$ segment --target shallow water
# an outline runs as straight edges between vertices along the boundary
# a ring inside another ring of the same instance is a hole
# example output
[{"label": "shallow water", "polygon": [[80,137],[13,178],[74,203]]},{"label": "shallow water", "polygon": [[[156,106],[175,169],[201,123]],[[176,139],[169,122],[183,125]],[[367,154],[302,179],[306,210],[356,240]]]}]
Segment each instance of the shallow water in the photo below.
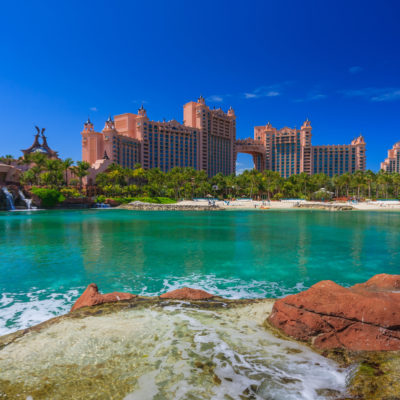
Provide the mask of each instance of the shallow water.
[{"label": "shallow water", "polygon": [[400,273],[400,212],[336,212],[301,210],[279,211],[173,212],[141,212],[118,210],[66,211],[42,211],[18,213],[0,213],[0,334],[9,333],[66,312],[85,287],[92,282],[97,283],[101,291],[127,291],[144,295],[155,295],[183,285],[202,288],[212,293],[231,298],[277,297],[302,290],[321,280],[330,279],[347,286],[365,280],[377,273]]},{"label": "shallow water", "polygon": [[32,332],[0,350],[0,391],[13,398],[19,395],[36,399],[81,399],[94,398],[136,400],[154,399],[177,400],[195,399],[232,400],[254,399],[285,400],[312,400],[333,398],[344,394],[347,371],[340,368],[333,362],[314,353],[304,345],[279,339],[268,332],[262,325],[271,308],[271,302],[264,302],[226,309],[197,309],[178,302],[171,303],[165,302],[163,308],[156,306],[123,310],[109,315],[93,316],[82,319],[66,319],[39,332]]}]

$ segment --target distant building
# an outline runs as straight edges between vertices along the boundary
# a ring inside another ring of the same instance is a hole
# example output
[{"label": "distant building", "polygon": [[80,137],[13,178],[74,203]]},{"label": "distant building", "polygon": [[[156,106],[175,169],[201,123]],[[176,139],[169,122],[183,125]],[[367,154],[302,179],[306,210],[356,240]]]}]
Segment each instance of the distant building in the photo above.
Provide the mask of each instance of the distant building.
[{"label": "distant building", "polygon": [[381,164],[381,169],[387,172],[395,172],[400,173],[400,142],[396,142],[398,143],[395,143],[392,149],[388,150],[388,157]]},{"label": "distant building", "polygon": [[235,172],[235,146],[236,134],[235,115],[232,108],[226,113],[221,110],[211,110],[205,103],[204,97],[200,97],[197,102],[189,102],[184,107],[184,123],[182,124],[175,120],[161,122],[150,120],[143,106],[139,109],[137,114],[128,113],[115,116],[114,120],[110,117],[106,122],[104,128],[101,132],[97,132],[89,119],[85,124],[82,133],[82,159],[93,165],[105,156],[115,163],[128,168],[133,168],[136,163],[140,163],[145,169],[158,167],[165,172],[175,167],[191,167],[198,170],[205,170],[210,177],[220,172],[227,175]]},{"label": "distant building", "polygon": [[363,136],[360,136],[353,140],[350,145],[334,145],[312,146],[312,155],[313,174],[320,173],[324,173],[329,176],[340,175],[347,172],[353,173],[358,170],[365,171],[366,167],[366,158],[365,149],[366,145]]},{"label": "distant building", "polygon": [[261,170],[266,169],[279,172],[282,177],[287,178],[295,174],[305,173],[309,174],[324,173],[329,176],[340,175],[346,172],[352,173],[358,170],[365,170],[366,166],[365,141],[361,135],[348,145],[333,145],[313,146],[311,142],[312,134],[311,122],[307,119],[299,129],[285,127],[279,130],[269,123],[265,126],[258,126],[254,128],[254,139],[248,139],[237,141],[236,146],[238,152],[247,152],[253,154],[255,168]]}]

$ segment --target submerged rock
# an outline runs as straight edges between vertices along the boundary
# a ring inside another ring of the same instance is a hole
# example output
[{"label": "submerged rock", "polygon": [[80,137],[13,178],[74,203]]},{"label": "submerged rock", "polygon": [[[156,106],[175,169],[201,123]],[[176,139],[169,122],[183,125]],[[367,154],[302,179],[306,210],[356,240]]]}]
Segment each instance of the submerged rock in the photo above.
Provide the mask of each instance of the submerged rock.
[{"label": "submerged rock", "polygon": [[129,293],[115,292],[104,294],[99,293],[97,285],[91,282],[82,294],[74,304],[70,310],[73,311],[86,306],[91,306],[106,303],[114,302],[122,300],[128,300],[137,296]]},{"label": "submerged rock", "polygon": [[269,323],[286,334],[299,340],[310,342],[319,349],[343,348],[349,350],[377,351],[400,350],[400,275],[392,275],[383,274],[375,276],[366,282],[349,288],[345,288],[331,281],[322,281],[314,285],[310,289],[295,295],[291,295],[276,301],[271,314],[268,319]]},{"label": "submerged rock", "polygon": [[336,391],[344,398],[347,370],[314,352],[306,346],[276,337],[263,327],[264,317],[271,312],[272,300],[236,300],[186,301],[184,308],[181,301],[166,301],[159,298],[143,298],[139,296],[129,301],[99,305],[93,315],[84,315],[93,309],[82,309],[58,318],[38,329],[30,329],[16,336],[0,339],[0,398],[11,399],[98,399],[144,400],[148,399],[179,400],[197,399],[212,400],[273,399],[320,400],[329,398],[318,395],[320,391]]},{"label": "submerged rock", "polygon": [[177,289],[160,295],[160,298],[166,299],[187,300],[204,300],[213,298],[215,296],[203,290],[185,287],[183,288]]}]

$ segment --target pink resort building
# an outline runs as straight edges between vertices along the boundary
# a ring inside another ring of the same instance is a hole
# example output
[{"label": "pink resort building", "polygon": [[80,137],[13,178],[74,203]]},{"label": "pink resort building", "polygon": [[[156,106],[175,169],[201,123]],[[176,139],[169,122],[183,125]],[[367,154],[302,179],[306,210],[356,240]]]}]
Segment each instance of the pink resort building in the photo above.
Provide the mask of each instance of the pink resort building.
[{"label": "pink resort building", "polygon": [[400,173],[400,142],[396,142],[398,143],[395,143],[392,149],[388,150],[388,157],[381,164],[381,170],[388,172],[395,172]]},{"label": "pink resort building", "polygon": [[204,170],[210,177],[220,173],[227,175],[235,172],[236,157],[238,153],[252,154],[255,168],[261,171],[265,169],[279,172],[285,178],[303,172],[309,174],[324,173],[330,176],[347,172],[353,173],[358,170],[365,170],[366,166],[365,142],[361,134],[348,145],[334,145],[312,146],[312,127],[308,118],[299,129],[285,127],[279,130],[270,124],[254,127],[254,138],[236,140],[236,115],[231,107],[226,113],[221,109],[210,109],[202,96],[196,101],[189,102],[183,106],[183,124],[175,120],[161,122],[150,120],[143,105],[136,114],[130,113],[121,114],[107,120],[102,131],[96,131],[89,118],[82,132],[82,159],[90,163],[92,167],[88,180],[94,182],[95,176],[106,169],[112,162],[127,168],[133,168],[138,162],[146,169],[159,167],[164,173],[174,167],[191,167],[197,170]]},{"label": "pink resort building", "polygon": [[255,166],[259,170],[266,169],[279,172],[281,176],[286,178],[295,174],[305,173],[309,174],[324,173],[330,176],[347,172],[353,173],[358,170],[366,170],[366,145],[364,139],[361,135],[355,139],[348,145],[329,145],[313,146],[311,142],[312,134],[311,122],[307,119],[299,129],[285,127],[279,130],[273,127],[269,122],[264,126],[255,126],[254,131],[254,139],[250,138],[236,142],[237,152],[246,152],[252,154]]},{"label": "pink resort building", "polygon": [[110,116],[101,132],[95,131],[93,125],[89,119],[85,124],[82,134],[82,159],[90,163],[95,171],[100,172],[112,162],[128,168],[133,168],[136,163],[140,163],[145,169],[157,167],[166,172],[174,167],[190,167],[207,172],[208,176],[212,176],[220,172],[227,175],[235,172],[236,115],[231,107],[226,113],[220,109],[210,109],[206,104],[204,98],[200,97],[197,102],[190,102],[184,105],[184,119],[183,123],[173,120],[166,122],[153,121],[148,118],[146,110],[142,106],[136,114],[128,113],[115,116],[113,120]]}]

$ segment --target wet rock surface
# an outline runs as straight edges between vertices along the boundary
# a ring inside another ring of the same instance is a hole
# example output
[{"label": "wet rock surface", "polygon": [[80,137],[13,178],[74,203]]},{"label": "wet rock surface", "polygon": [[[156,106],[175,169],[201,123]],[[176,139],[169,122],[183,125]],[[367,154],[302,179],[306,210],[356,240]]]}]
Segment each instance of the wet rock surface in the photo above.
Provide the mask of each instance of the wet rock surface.
[{"label": "wet rock surface", "polygon": [[165,299],[189,300],[206,300],[215,297],[215,296],[203,290],[185,287],[183,288],[177,289],[160,295],[160,298]]},{"label": "wet rock surface", "polygon": [[197,399],[223,400],[264,399],[278,400],[285,399],[328,399],[333,392],[344,398],[346,370],[334,362],[315,353],[304,345],[276,337],[261,326],[266,315],[271,311],[272,300],[235,301],[217,300],[182,301],[166,299],[137,297],[125,302],[109,303],[80,309],[37,327],[9,336],[6,341],[0,337],[0,394],[3,398],[64,399],[68,398],[79,399],[95,398],[135,400],[154,399],[178,400]]},{"label": "wet rock surface", "polygon": [[82,307],[97,305],[105,303],[115,302],[123,300],[128,300],[137,296],[129,293],[115,292],[104,294],[99,293],[97,285],[91,282],[82,294],[74,304],[71,309],[71,311],[77,310]]},{"label": "wet rock surface", "polygon": [[316,284],[306,291],[277,300],[274,305],[272,313],[268,319],[269,323],[289,336],[299,340],[308,342],[317,348],[322,349],[343,348],[356,351],[400,351],[400,275],[393,275],[381,274],[375,276],[366,282],[349,288],[345,288],[331,281],[323,281]]}]

